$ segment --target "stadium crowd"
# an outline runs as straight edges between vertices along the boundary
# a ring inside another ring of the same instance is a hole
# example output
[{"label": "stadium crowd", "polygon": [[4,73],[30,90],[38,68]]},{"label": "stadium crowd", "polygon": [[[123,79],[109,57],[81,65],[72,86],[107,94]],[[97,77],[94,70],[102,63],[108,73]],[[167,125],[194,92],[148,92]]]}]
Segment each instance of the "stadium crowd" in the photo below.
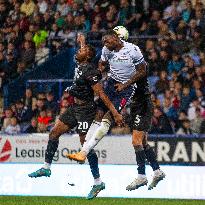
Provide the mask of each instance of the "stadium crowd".
[{"label": "stadium crowd", "polygon": [[[129,31],[130,35],[135,37],[128,39],[138,45],[142,50],[147,62],[149,70],[149,80],[154,110],[151,133],[156,134],[182,134],[205,133],[205,0],[157,0],[153,1],[145,0],[123,0],[117,1],[97,0],[90,0],[86,1],[78,0],[0,0],[0,87],[1,87],[32,69],[34,62],[43,63],[48,55],[55,55],[65,47],[75,46],[76,32],[85,32],[90,41],[101,40],[101,33],[118,25],[124,25]],[[33,94],[31,89],[27,87],[24,97],[9,107],[5,108],[1,118],[1,131],[10,134],[40,132],[46,132],[51,129],[57,117],[69,106],[73,103],[73,98],[65,91],[61,99],[57,99],[52,92],[38,93]],[[110,131],[115,134],[124,133],[129,133],[129,126],[123,128],[115,127]],[[129,112],[129,108],[123,111],[125,115]]]}]

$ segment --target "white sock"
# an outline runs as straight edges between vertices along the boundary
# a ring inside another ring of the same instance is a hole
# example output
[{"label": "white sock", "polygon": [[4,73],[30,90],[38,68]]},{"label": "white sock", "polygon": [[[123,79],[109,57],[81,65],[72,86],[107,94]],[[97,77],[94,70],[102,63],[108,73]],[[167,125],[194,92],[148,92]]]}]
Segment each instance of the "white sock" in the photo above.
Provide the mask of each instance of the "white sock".
[{"label": "white sock", "polygon": [[93,121],[86,135],[85,141],[89,141],[95,131],[100,127],[101,123],[102,122]]},{"label": "white sock", "polygon": [[111,123],[108,119],[103,119],[100,125],[93,134],[91,138],[89,140],[85,142],[81,150],[82,151],[87,155],[90,151],[90,150],[94,148],[103,137],[108,133]]},{"label": "white sock", "polygon": [[50,164],[46,162],[44,162],[43,168],[46,169],[50,169],[51,168],[51,164]]},{"label": "white sock", "polygon": [[94,185],[100,185],[102,182],[101,178],[96,178],[98,179],[94,179]]},{"label": "white sock", "polygon": [[138,178],[146,178],[146,175],[140,174],[138,174]]},{"label": "white sock", "polygon": [[160,171],[162,170],[158,169],[154,171],[154,175],[158,175],[162,172]]}]

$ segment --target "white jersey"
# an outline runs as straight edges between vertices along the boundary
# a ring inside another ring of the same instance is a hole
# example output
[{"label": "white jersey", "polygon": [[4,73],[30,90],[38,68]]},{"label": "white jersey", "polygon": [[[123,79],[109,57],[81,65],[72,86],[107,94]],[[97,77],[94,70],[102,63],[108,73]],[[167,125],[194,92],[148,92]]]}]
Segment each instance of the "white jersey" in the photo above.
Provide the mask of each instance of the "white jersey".
[{"label": "white jersey", "polygon": [[124,83],[128,81],[136,72],[136,70],[135,66],[140,64],[144,62],[144,58],[138,46],[128,42],[122,41],[124,45],[123,46],[120,50],[116,52],[114,51],[110,51],[104,46],[102,50],[101,60],[103,61],[107,61],[109,63],[110,67],[110,77],[119,82]]}]

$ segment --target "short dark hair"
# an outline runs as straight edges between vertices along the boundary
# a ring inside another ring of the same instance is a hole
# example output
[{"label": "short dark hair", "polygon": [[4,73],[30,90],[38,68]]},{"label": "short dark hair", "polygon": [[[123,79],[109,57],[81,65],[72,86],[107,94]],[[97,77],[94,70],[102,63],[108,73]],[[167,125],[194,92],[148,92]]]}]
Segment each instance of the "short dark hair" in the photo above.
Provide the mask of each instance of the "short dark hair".
[{"label": "short dark hair", "polygon": [[91,62],[96,55],[96,51],[94,47],[88,44],[85,46],[88,47],[89,51],[89,57],[88,61]]},{"label": "short dark hair", "polygon": [[111,29],[107,30],[104,34],[103,32],[103,37],[106,36],[110,36],[108,35],[113,36],[114,36],[118,37],[117,33],[115,31]]}]

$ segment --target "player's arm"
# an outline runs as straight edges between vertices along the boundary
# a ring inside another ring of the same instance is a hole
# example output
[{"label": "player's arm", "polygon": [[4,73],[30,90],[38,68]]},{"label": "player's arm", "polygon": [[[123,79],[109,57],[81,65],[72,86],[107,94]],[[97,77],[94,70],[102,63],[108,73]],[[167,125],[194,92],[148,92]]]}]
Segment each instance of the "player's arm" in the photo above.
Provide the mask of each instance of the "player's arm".
[{"label": "player's arm", "polygon": [[124,84],[120,83],[116,84],[115,87],[117,91],[121,91],[125,89],[131,85],[135,84],[137,81],[145,77],[146,75],[146,63],[144,62],[140,64],[136,66],[135,65],[136,71],[135,75],[134,75],[125,83]]},{"label": "player's arm", "polygon": [[109,52],[107,48],[105,46],[102,48],[102,52],[101,57],[98,64],[98,68],[101,72],[101,73],[106,71],[106,70],[108,63],[108,56]]},{"label": "player's arm", "polygon": [[121,91],[125,89],[131,85],[136,83],[139,80],[145,77],[147,73],[146,70],[146,63],[142,54],[139,48],[139,47],[134,45],[131,49],[133,50],[131,52],[132,56],[132,60],[136,70],[134,75],[125,83],[124,84],[120,83],[116,84],[115,86],[116,90],[120,92]]},{"label": "player's arm", "polygon": [[101,73],[106,71],[106,69],[108,62],[106,61],[104,61],[100,59],[98,64],[98,68],[101,72]]},{"label": "player's arm", "polygon": [[101,98],[104,103],[108,108],[111,112],[115,120],[115,121],[118,125],[122,125],[123,123],[123,119],[122,115],[118,113],[114,106],[106,94],[105,94],[101,84],[100,83],[96,83],[96,84],[92,86],[92,88],[97,95]]}]

